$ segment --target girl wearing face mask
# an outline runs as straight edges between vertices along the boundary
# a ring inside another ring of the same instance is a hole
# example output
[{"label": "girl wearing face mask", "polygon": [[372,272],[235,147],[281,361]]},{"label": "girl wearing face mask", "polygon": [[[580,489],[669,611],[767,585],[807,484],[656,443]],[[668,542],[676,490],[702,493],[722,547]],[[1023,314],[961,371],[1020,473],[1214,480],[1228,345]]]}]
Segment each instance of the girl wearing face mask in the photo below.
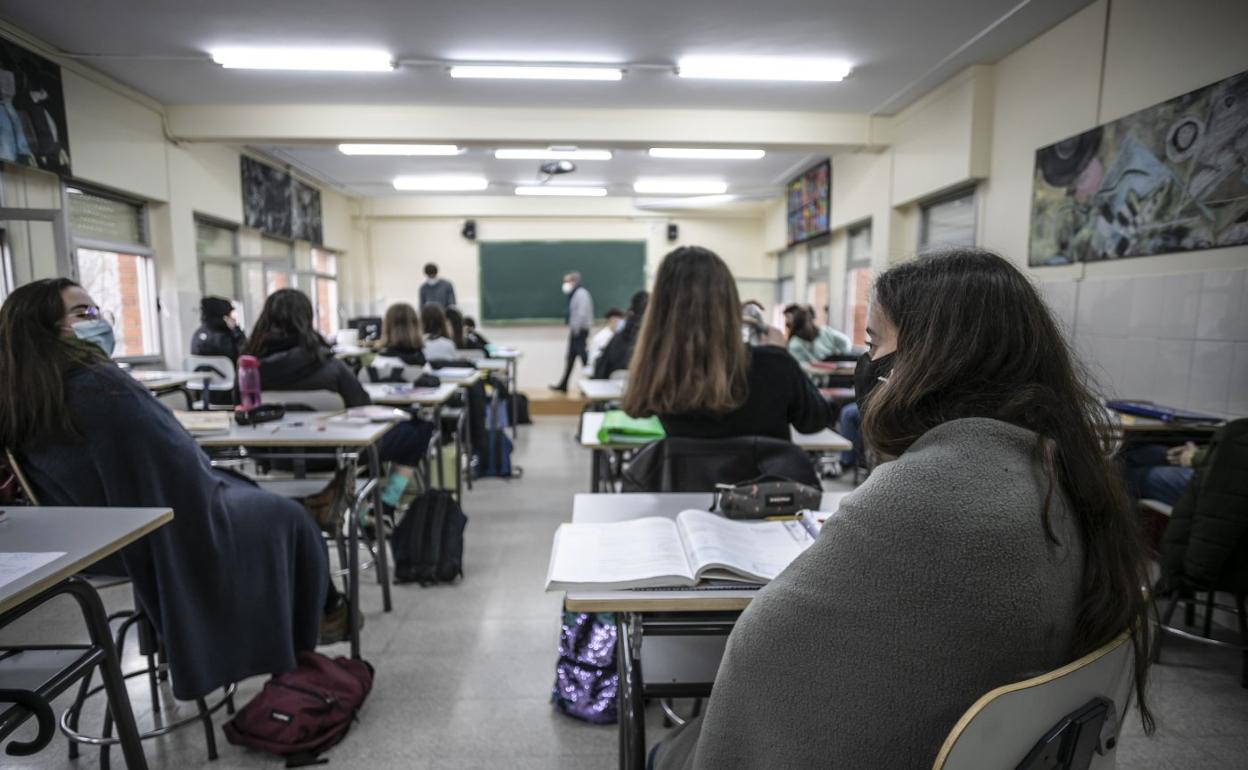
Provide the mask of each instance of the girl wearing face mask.
[{"label": "girl wearing face mask", "polygon": [[13,452],[43,505],[58,506],[166,507],[175,510],[174,520],[121,551],[121,560],[133,583],[138,602],[159,633],[168,654],[174,696],[187,701],[253,675],[277,673],[294,668],[296,652],[315,647],[329,579],[325,549],[319,530],[299,504],[257,489],[250,483],[212,468],[205,454],[166,408],[107,358],[112,338],[94,302],[82,288],[68,279],[47,279],[26,284],[12,292],[0,308],[0,445]]},{"label": "girl wearing face mask", "polygon": [[[869,312],[870,352],[858,370],[865,442],[883,461],[825,525],[815,542],[753,600],[730,635],[707,710],[657,747],[656,768],[785,767],[888,768],[931,767],[946,736],[973,702],[995,687],[1050,671],[1103,646],[1124,631],[1134,630],[1136,700],[1146,732],[1153,728],[1144,693],[1149,654],[1147,607],[1139,587],[1147,583],[1146,563],[1129,499],[1106,454],[1104,415],[1052,317],[1027,277],[997,255],[972,249],[933,254],[892,268],[878,278]],[[793,715],[814,713],[828,729],[816,729]]]},{"label": "girl wearing face mask", "polygon": [[588,365],[592,371],[607,345],[615,334],[623,328],[625,313],[617,307],[612,307],[606,311],[604,325],[590,338],[588,346]]},{"label": "girl wearing face mask", "polygon": [[612,372],[628,369],[636,342],[648,305],[649,293],[645,291],[638,291],[631,297],[627,316],[617,321],[615,331],[598,358],[594,363],[593,376],[598,379],[609,378]]}]

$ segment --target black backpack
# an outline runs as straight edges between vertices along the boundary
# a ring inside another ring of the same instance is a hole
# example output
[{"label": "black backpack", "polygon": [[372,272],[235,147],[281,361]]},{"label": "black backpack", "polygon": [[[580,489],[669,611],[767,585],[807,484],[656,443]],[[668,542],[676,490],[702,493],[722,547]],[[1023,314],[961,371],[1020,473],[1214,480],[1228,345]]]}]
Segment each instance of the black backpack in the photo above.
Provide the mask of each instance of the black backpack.
[{"label": "black backpack", "polygon": [[419,582],[423,587],[442,582],[452,582],[462,575],[463,532],[468,520],[450,492],[437,490],[421,493],[415,498],[391,536],[391,543],[394,556],[396,583]]}]

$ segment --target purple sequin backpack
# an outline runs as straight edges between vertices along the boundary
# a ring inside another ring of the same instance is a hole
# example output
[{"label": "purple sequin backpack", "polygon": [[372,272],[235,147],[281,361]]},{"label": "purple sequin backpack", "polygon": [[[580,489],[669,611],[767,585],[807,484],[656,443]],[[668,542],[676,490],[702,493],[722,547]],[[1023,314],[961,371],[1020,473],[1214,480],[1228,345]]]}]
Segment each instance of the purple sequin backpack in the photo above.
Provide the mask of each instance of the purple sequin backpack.
[{"label": "purple sequin backpack", "polygon": [[616,697],[619,679],[616,664],[616,630],[613,615],[608,613],[589,614],[565,612],[562,620],[556,676],[551,698],[557,710],[571,717],[594,724],[611,724],[617,721]]}]

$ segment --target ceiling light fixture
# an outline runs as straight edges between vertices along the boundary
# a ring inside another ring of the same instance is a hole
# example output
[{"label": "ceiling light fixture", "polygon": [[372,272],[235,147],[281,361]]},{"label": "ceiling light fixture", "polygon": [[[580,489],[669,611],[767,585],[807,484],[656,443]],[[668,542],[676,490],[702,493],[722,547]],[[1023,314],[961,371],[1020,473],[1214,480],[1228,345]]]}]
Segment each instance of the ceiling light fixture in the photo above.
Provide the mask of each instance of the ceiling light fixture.
[{"label": "ceiling light fixture", "polygon": [[624,76],[621,68],[581,66],[542,65],[451,65],[449,71],[451,78],[505,79],[573,80],[618,81]]},{"label": "ceiling light fixture", "polygon": [[210,50],[211,60],[227,69],[299,70],[314,71],[389,71],[396,67],[391,53],[379,50],[326,48],[262,48],[230,47]]},{"label": "ceiling light fixture", "polygon": [[852,68],[849,63],[838,60],[785,57],[733,56],[689,56],[678,61],[676,71],[681,78],[824,82],[838,82],[847,77]]},{"label": "ceiling light fixture", "polygon": [[680,195],[684,194],[701,195],[716,195],[725,193],[728,185],[723,181],[699,179],[660,178],[638,179],[633,186],[634,192],[641,194],[665,194]]},{"label": "ceiling light fixture", "polygon": [[393,185],[396,190],[405,191],[442,191],[446,192],[461,191],[478,191],[485,190],[489,184],[489,180],[483,177],[465,176],[398,176],[393,181]]},{"label": "ceiling light fixture", "polygon": [[766,154],[763,149],[725,149],[703,148],[678,148],[658,147],[649,149],[649,156],[654,158],[675,159],[735,160],[755,160],[763,158]]},{"label": "ceiling light fixture", "polygon": [[529,185],[527,186],[517,186],[514,191],[514,195],[525,196],[576,197],[606,197],[608,190],[604,187],[581,187]]},{"label": "ceiling light fixture", "polygon": [[344,143],[338,145],[338,150],[343,154],[353,156],[450,156],[457,155],[462,151],[458,145],[432,144],[389,144],[367,143]]},{"label": "ceiling light fixture", "polygon": [[612,152],[608,150],[596,150],[552,147],[547,149],[525,148],[507,148],[497,149],[494,154],[495,159],[507,160],[611,160],[613,156]]}]

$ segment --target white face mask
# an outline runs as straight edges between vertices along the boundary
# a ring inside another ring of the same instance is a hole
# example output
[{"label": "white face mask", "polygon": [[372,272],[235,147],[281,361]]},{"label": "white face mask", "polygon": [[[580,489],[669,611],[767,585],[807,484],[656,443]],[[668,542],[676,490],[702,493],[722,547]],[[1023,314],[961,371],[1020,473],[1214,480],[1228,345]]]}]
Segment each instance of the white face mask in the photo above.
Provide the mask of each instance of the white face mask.
[{"label": "white face mask", "polygon": [[571,294],[575,287],[575,284],[569,281],[564,281],[561,286],[562,292],[566,295]]},{"label": "white face mask", "polygon": [[624,327],[625,323],[625,319],[617,319],[613,324],[613,328],[616,333],[620,332]]}]

